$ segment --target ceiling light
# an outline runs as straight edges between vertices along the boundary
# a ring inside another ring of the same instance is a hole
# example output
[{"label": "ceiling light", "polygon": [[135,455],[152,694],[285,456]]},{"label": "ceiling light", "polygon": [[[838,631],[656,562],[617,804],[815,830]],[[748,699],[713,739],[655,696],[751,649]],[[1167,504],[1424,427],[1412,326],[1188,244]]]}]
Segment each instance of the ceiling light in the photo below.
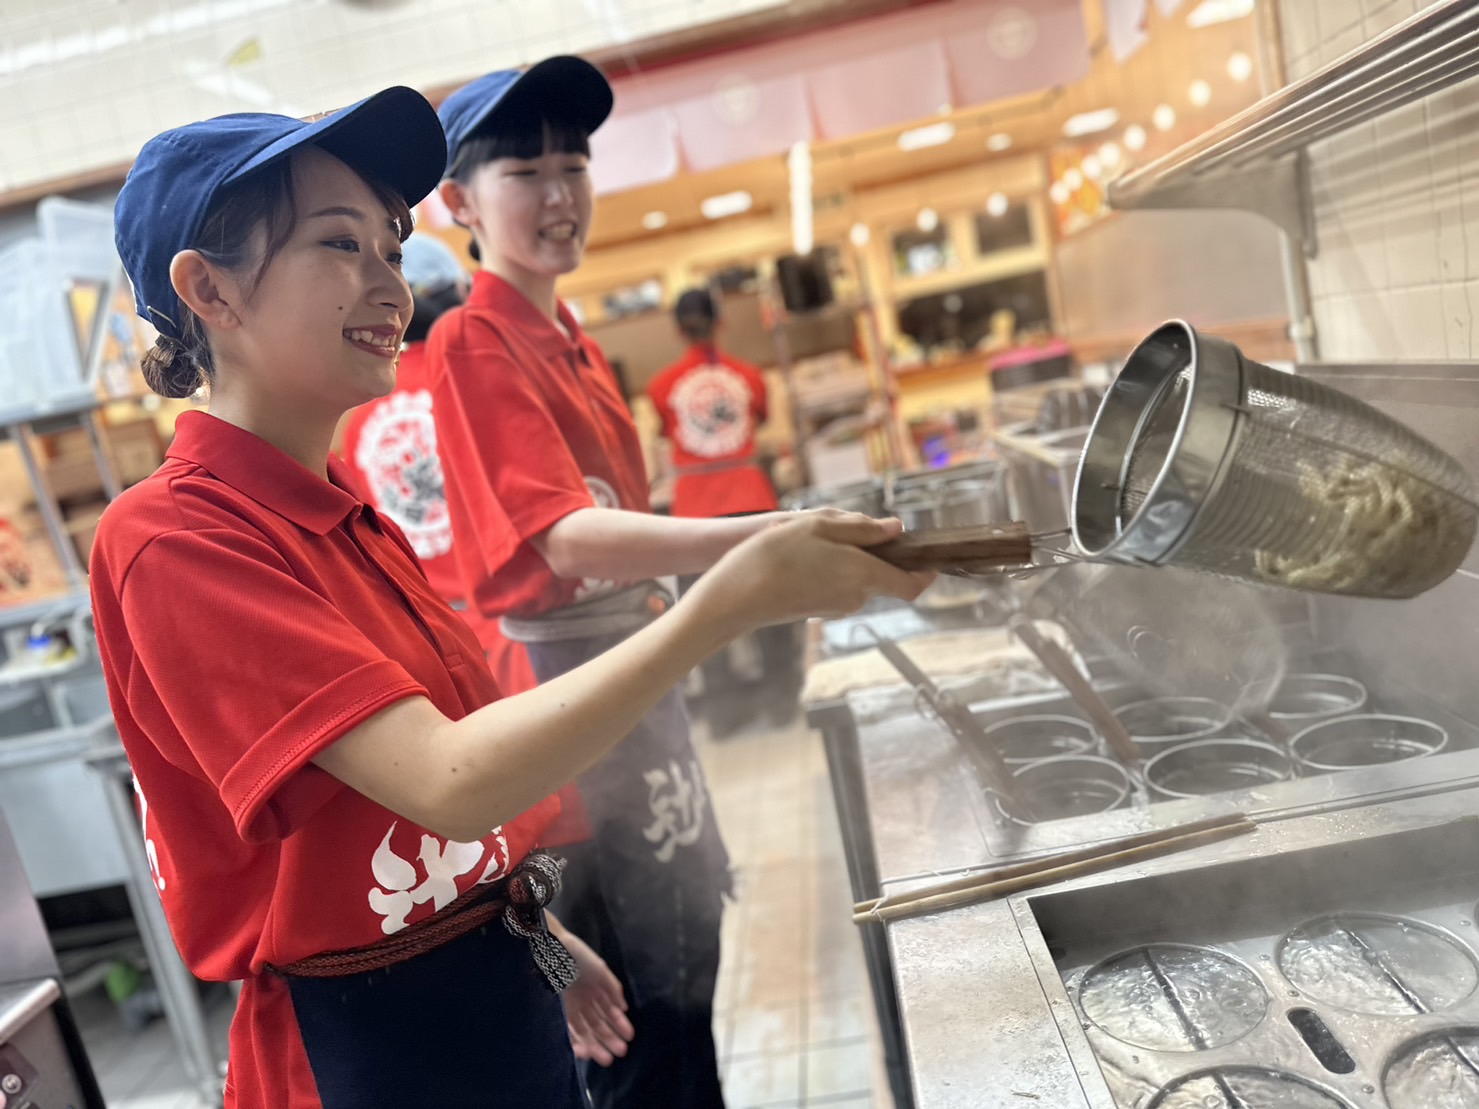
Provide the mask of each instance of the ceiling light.
[{"label": "ceiling light", "polygon": [[922,232],[931,233],[937,229],[940,221],[937,211],[930,207],[925,207],[919,211],[916,222],[918,227]]},{"label": "ceiling light", "polygon": [[1053,203],[1060,206],[1066,204],[1070,197],[1071,193],[1068,187],[1062,180],[1054,182],[1050,187],[1049,195]]},{"label": "ceiling light", "polygon": [[753,202],[751,194],[743,190],[707,197],[700,204],[701,213],[708,219],[716,220],[744,213],[751,209]]},{"label": "ceiling light", "polygon": [[664,211],[653,210],[647,213],[641,218],[642,225],[645,229],[653,231],[660,230],[668,225],[668,217]]},{"label": "ceiling light", "polygon": [[1106,169],[1113,170],[1121,163],[1122,153],[1120,146],[1112,141],[1107,141],[1100,146],[1098,153],[1099,160]]},{"label": "ceiling light", "polygon": [[1118,110],[1111,107],[1077,114],[1069,118],[1063,125],[1063,134],[1070,138],[1078,137],[1099,132],[1114,126],[1119,120]]},{"label": "ceiling light", "polygon": [[1204,0],[1187,15],[1187,25],[1192,28],[1200,28],[1245,17],[1252,13],[1255,5],[1253,0]]},{"label": "ceiling light", "polygon": [[949,121],[941,121],[936,123],[930,124],[904,131],[898,136],[898,146],[900,150],[907,152],[938,146],[949,142],[954,138],[956,131],[955,125]]},{"label": "ceiling light", "polygon": [[862,222],[858,222],[853,224],[849,231],[849,239],[855,247],[861,248],[867,245],[871,237],[869,226]]},{"label": "ceiling light", "polygon": [[1013,140],[1011,135],[1003,132],[990,135],[986,140],[985,144],[987,149],[994,152],[1000,152],[1009,149],[1013,144]]},{"label": "ceiling light", "polygon": [[1157,106],[1152,113],[1152,123],[1158,130],[1169,131],[1176,123],[1176,113],[1170,105],[1164,103]]},{"label": "ceiling light", "polygon": [[987,199],[986,210],[991,216],[999,218],[1009,210],[1009,198],[1001,192],[995,192]]},{"label": "ceiling light", "polygon": [[1123,137],[1125,147],[1133,152],[1142,150],[1145,146],[1147,141],[1147,134],[1144,128],[1138,124],[1132,124],[1126,130]]},{"label": "ceiling light", "polygon": [[1099,180],[1103,174],[1103,165],[1097,154],[1090,153],[1082,160],[1082,169],[1085,176],[1092,180]]},{"label": "ceiling light", "polygon": [[1212,97],[1212,91],[1210,86],[1205,80],[1197,79],[1190,84],[1188,91],[1188,98],[1193,105],[1199,107],[1205,107],[1210,101]]},{"label": "ceiling light", "polygon": [[1229,58],[1227,64],[1227,72],[1232,79],[1238,82],[1244,82],[1250,78],[1254,68],[1252,59],[1246,52],[1236,51]]}]

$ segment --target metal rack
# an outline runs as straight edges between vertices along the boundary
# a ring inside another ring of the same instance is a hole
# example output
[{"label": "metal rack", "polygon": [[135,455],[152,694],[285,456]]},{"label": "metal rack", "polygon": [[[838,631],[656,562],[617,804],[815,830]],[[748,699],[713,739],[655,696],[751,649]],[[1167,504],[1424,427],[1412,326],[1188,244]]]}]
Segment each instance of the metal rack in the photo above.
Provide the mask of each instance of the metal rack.
[{"label": "metal rack", "polygon": [[[70,591],[86,594],[87,572],[67,531],[60,507],[37,457],[36,441],[39,436],[79,427],[86,432],[93,457],[97,466],[106,498],[110,501],[118,496],[121,489],[121,480],[105,442],[98,414],[100,402],[92,396],[69,405],[40,412],[16,413],[0,421],[0,442],[10,438],[16,442],[36,499],[37,506],[64,570]],[[58,599],[52,597],[46,604],[57,603]]]},{"label": "metal rack", "polygon": [[1283,87],[1189,143],[1109,185],[1108,203],[1117,209],[1192,208],[1239,208],[1262,215],[1280,226],[1312,259],[1318,248],[1306,184],[1304,148],[1479,73],[1479,6],[1471,0],[1441,0],[1307,77]]}]

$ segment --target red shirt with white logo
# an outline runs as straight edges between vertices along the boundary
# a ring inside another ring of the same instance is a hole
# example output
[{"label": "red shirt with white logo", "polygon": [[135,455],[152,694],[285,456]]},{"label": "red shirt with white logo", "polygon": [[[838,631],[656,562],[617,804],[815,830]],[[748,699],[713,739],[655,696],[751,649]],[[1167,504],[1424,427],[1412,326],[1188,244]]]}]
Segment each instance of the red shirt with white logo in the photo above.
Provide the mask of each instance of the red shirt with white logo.
[{"label": "red shirt with white logo", "polygon": [[452,550],[453,535],[431,408],[432,396],[425,382],[425,343],[409,343],[402,351],[396,367],[396,388],[391,394],[352,409],[344,425],[342,456],[358,472],[374,507],[400,527],[423,565],[428,581],[444,599],[454,603],[463,596]]},{"label": "red shirt with white logo", "polygon": [[756,429],[767,417],[767,396],[764,378],[757,368],[703,344],[692,346],[683,358],[654,377],[647,390],[662,420],[663,434],[672,443],[673,461],[679,471],[674,490],[673,515],[683,517],[708,517],[775,510],[777,502],[773,486],[754,460]]},{"label": "red shirt with white logo", "polygon": [[468,622],[485,650],[491,671],[504,695],[512,695],[537,685],[525,648],[502,637],[497,624],[467,603],[452,549],[453,535],[431,406],[432,399],[426,372],[425,342],[406,344],[398,360],[395,391],[351,411],[344,425],[342,453],[345,462],[356,470],[374,507],[398,524],[417,553],[430,584]]},{"label": "red shirt with white logo", "polygon": [[502,278],[480,270],[467,303],[436,321],[428,341],[428,376],[456,543],[455,554],[467,596],[487,616],[542,614],[609,590],[619,583],[559,578],[529,541],[572,512],[592,506],[650,511],[640,440],[618,383],[596,344],[585,335],[565,305],[560,304],[558,326]]},{"label": "red shirt with white logo", "polygon": [[[342,450],[344,459],[357,473],[374,507],[399,525],[417,553],[430,584],[471,627],[485,653],[488,666],[501,692],[507,697],[534,688],[538,683],[524,645],[503,637],[497,619],[487,617],[467,603],[454,556],[452,529],[431,406],[425,342],[406,344],[398,361],[394,392],[353,409],[345,423]],[[590,827],[579,792],[572,782],[560,790],[561,814],[547,828],[541,845],[556,846],[590,839]]]},{"label": "red shirt with white logo", "polygon": [[202,412],[182,414],[164,466],[113,502],[100,521],[90,565],[94,618],[115,721],[138,784],[147,849],[173,937],[189,968],[203,980],[246,980],[232,1028],[227,1106],[315,1109],[319,1103],[286,985],[264,967],[374,942],[436,912],[466,890],[504,875],[529,849],[559,807],[552,797],[475,843],[449,842],[365,797],[310,762],[318,753],[380,710],[407,697],[426,696],[447,718],[458,719],[500,696],[474,636],[430,587],[409,544],[395,525],[345,490],[352,481],[337,458],[329,458],[327,482],[258,437]]}]

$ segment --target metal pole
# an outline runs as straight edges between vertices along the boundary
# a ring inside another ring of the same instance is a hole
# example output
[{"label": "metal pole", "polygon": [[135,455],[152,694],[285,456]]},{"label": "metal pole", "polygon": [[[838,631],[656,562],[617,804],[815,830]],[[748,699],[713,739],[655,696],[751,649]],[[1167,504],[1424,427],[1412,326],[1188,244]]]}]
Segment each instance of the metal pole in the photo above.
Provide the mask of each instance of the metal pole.
[{"label": "metal pole", "polygon": [[[1318,231],[1310,199],[1307,155],[1302,151],[1296,155],[1297,163],[1294,179],[1303,216],[1306,242],[1297,242],[1286,230],[1281,236],[1280,251],[1289,315],[1289,336],[1294,345],[1297,364],[1307,364],[1318,360],[1319,354],[1306,256],[1314,257],[1311,245],[1318,242]],[[1260,70],[1265,95],[1288,84],[1284,64],[1282,26],[1276,0],[1260,0],[1255,11]]]},{"label": "metal pole", "polygon": [[36,494],[37,505],[67,577],[70,589],[80,589],[86,586],[86,573],[63,522],[58,504],[44,473],[37,463],[33,445],[34,433],[30,423],[21,423],[14,426],[15,439],[28,477]]},{"label": "metal pole", "polygon": [[132,778],[122,754],[94,760],[92,768],[106,778],[108,804],[128,866],[129,880],[125,887],[161,996],[167,1017],[187,1073],[198,1092],[213,1106],[223,1105],[224,1084],[221,1065],[213,1053],[198,991],[198,983],[181,959],[171,937],[141,835],[133,801]]}]

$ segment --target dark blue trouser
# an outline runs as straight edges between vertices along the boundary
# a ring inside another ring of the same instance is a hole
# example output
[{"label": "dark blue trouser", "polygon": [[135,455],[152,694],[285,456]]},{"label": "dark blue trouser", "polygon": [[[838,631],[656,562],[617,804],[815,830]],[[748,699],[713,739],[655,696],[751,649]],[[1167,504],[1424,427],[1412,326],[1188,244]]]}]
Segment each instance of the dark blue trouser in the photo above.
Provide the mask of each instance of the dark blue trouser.
[{"label": "dark blue trouser", "polygon": [[[723,1109],[712,1029],[712,1005],[718,969],[722,897],[731,889],[728,859],[709,800],[707,786],[692,745],[681,694],[671,691],[615,750],[578,780],[594,834],[591,841],[559,848],[568,861],[562,893],[552,907],[558,918],[604,958],[623,983],[636,1033],[627,1056],[607,1068],[587,1066],[586,1081],[597,1109]],[[621,641],[621,635],[527,645],[535,674],[542,683],[577,666]]]},{"label": "dark blue trouser", "polygon": [[589,1109],[573,1056],[561,1002],[535,965],[527,941],[510,935],[498,920],[431,951],[384,969],[339,978],[287,978],[297,1020],[324,1109],[394,1109],[401,1106],[455,1109]]}]

